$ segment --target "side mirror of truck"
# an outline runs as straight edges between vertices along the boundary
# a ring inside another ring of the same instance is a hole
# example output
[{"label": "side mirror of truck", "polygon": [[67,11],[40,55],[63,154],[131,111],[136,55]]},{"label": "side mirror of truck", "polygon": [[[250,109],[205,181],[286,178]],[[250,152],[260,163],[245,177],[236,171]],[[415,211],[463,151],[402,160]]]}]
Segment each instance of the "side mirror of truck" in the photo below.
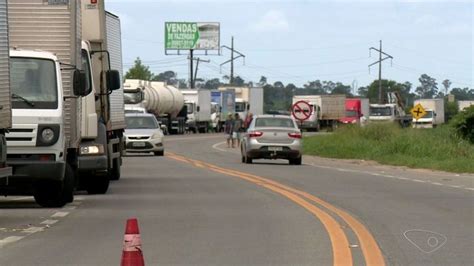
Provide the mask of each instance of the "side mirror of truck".
[{"label": "side mirror of truck", "polygon": [[85,72],[80,70],[76,69],[73,74],[73,92],[75,96],[86,96],[91,93],[92,89],[92,88],[86,81],[86,76]]},{"label": "side mirror of truck", "polygon": [[115,70],[108,70],[106,73],[106,75],[107,87],[109,91],[113,91],[121,88],[120,78],[120,74],[119,71]]},{"label": "side mirror of truck", "polygon": [[250,104],[248,104],[246,108],[246,109],[248,112],[250,108]]},{"label": "side mirror of truck", "polygon": [[197,112],[200,112],[200,106],[197,106]]}]

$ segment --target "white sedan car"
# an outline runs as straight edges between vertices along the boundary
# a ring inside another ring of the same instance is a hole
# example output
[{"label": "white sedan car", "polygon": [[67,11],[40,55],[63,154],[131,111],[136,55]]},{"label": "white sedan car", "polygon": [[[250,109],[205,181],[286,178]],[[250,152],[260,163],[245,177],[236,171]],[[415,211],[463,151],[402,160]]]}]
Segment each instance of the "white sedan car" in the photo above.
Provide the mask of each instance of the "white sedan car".
[{"label": "white sedan car", "polygon": [[281,115],[259,115],[254,117],[248,129],[241,142],[241,148],[242,162],[244,163],[251,164],[254,159],[287,159],[291,165],[302,165],[302,154],[301,141],[302,135],[295,122],[292,117]]},{"label": "white sedan car", "polygon": [[141,153],[146,152],[153,152],[157,156],[163,156],[164,152],[163,139],[164,135],[161,129],[157,120],[153,114],[143,113],[130,113],[125,116],[126,123],[127,125],[125,131],[126,147],[126,151],[129,152]]}]

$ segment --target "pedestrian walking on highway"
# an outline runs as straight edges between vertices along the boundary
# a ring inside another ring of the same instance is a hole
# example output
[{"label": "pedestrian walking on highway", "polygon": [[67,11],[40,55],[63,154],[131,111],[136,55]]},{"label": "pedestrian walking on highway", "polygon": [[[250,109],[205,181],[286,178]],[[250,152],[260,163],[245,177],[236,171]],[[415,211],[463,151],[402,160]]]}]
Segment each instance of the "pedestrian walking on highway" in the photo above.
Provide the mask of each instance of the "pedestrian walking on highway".
[{"label": "pedestrian walking on highway", "polygon": [[227,137],[227,147],[229,148],[234,146],[233,131],[234,122],[233,119],[232,114],[229,113],[225,122],[224,127],[224,131]]},{"label": "pedestrian walking on highway", "polygon": [[246,117],[244,123],[244,127],[246,131],[249,127],[253,119],[253,114],[250,112],[249,112]]},{"label": "pedestrian walking on highway", "polygon": [[[240,117],[238,113],[236,113],[233,125],[233,139],[235,139],[237,144],[236,147],[240,149],[241,132],[245,131],[244,130],[244,121]],[[233,147],[235,146],[233,145],[232,145]]]}]

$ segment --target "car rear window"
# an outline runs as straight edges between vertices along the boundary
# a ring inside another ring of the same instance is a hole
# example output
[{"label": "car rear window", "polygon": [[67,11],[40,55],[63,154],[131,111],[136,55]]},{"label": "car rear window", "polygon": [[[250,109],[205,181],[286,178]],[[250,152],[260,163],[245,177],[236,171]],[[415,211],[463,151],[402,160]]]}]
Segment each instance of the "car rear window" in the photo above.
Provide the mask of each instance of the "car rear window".
[{"label": "car rear window", "polygon": [[294,128],[294,122],[292,119],[282,118],[257,118],[255,123],[255,127],[275,127],[290,128]]}]

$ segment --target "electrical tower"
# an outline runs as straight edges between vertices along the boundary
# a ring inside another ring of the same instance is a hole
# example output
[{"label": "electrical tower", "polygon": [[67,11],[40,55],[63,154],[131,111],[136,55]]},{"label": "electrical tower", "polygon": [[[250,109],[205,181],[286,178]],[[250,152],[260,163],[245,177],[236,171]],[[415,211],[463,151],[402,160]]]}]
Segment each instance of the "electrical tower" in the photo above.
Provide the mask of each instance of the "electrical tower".
[{"label": "electrical tower", "polygon": [[[379,52],[379,60],[373,63],[368,66],[370,72],[370,68],[372,65],[379,64],[379,104],[383,104],[383,100],[382,83],[382,61],[383,61],[390,58],[392,61],[393,59],[394,58],[390,55],[382,51],[382,40],[380,40],[380,48],[378,49],[371,47],[369,50],[369,55],[372,49],[378,52]],[[382,54],[386,56],[387,57],[382,58]]]},{"label": "electrical tower", "polygon": [[[232,35],[231,43],[231,47],[230,47],[223,45],[222,48],[225,48],[231,51],[231,59],[219,65],[221,67],[226,64],[229,63],[231,64],[230,75],[230,84],[232,85],[234,82],[234,60],[235,60],[241,57],[243,58],[245,65],[245,55],[234,49],[234,38]],[[234,53],[236,53],[239,55],[236,57],[234,57]]]}]

